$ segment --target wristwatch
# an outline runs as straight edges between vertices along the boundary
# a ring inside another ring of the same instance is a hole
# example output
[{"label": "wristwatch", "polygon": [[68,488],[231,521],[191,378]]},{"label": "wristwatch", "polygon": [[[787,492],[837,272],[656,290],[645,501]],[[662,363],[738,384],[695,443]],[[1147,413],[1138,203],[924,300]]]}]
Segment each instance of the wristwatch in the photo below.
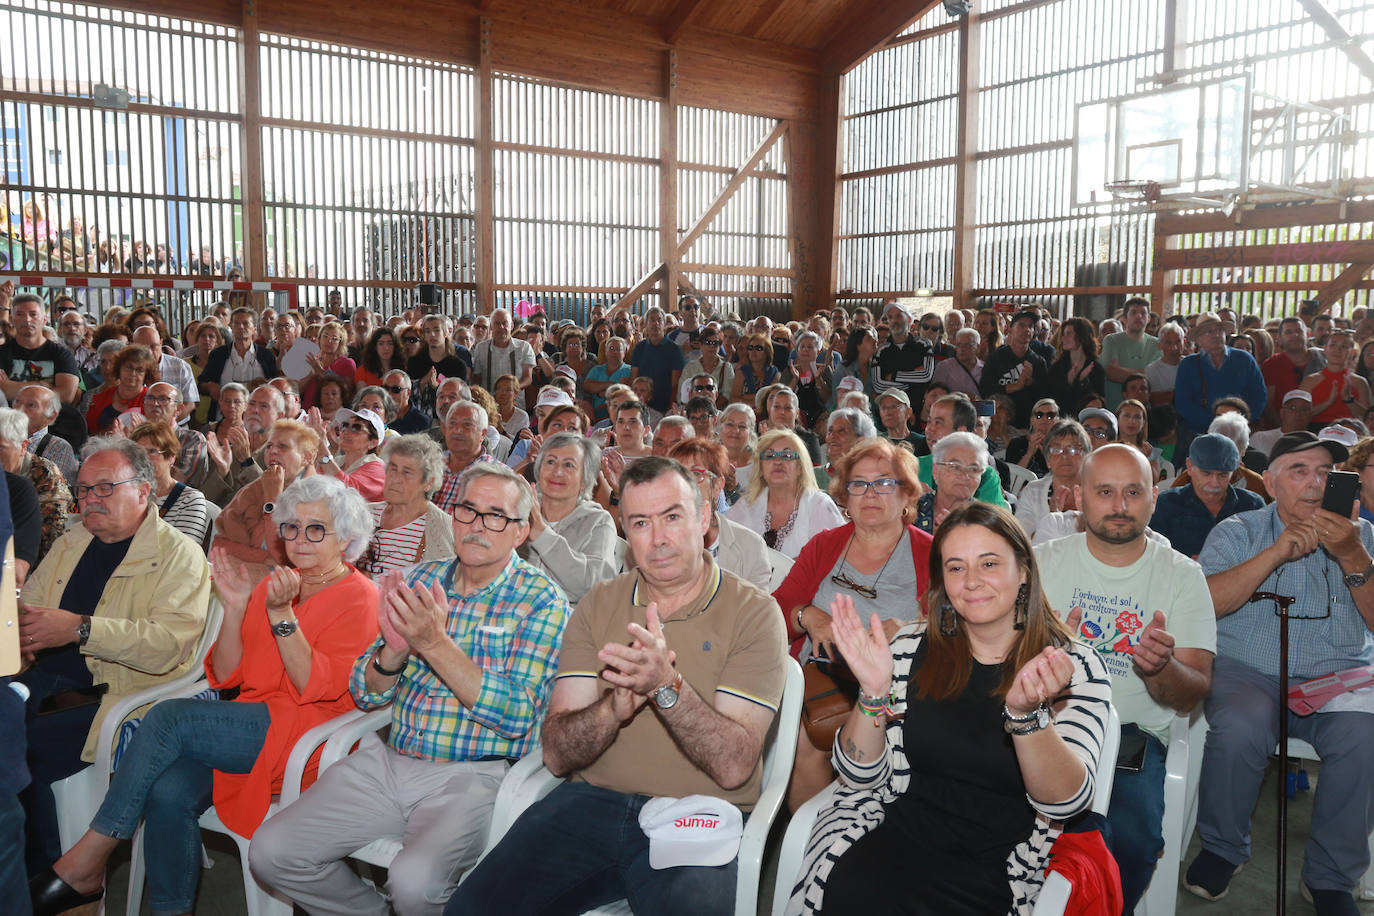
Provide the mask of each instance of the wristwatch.
[{"label": "wristwatch", "polygon": [[88,615],[81,615],[76,631],[79,646],[83,646],[87,644],[91,630],[91,617]]},{"label": "wristwatch", "polygon": [[334,459],[328,452],[323,452],[318,459],[319,464],[326,464],[333,463]]},{"label": "wristwatch", "polygon": [[299,625],[297,620],[293,619],[271,624],[271,628],[275,635],[283,638],[288,637],[295,633],[298,629]]},{"label": "wristwatch", "polygon": [[1369,567],[1362,572],[1357,572],[1348,574],[1343,577],[1343,581],[1351,589],[1362,587],[1372,578],[1374,578],[1374,562],[1372,562]]},{"label": "wristwatch", "polygon": [[683,681],[683,675],[679,672],[675,672],[675,676],[671,683],[658,688],[649,695],[659,710],[666,710],[671,708],[678,702]]},{"label": "wristwatch", "polygon": [[1042,703],[1029,713],[1023,716],[1014,715],[1004,704],[1003,717],[1004,732],[1014,736],[1022,736],[1032,734],[1049,726],[1051,722],[1048,704]]}]

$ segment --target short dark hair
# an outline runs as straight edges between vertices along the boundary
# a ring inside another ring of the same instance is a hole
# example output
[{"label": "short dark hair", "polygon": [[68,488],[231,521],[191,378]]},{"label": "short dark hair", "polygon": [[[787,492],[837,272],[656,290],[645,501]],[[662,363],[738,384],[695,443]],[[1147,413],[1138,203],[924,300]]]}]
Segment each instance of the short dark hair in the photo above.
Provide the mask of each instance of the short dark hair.
[{"label": "short dark hair", "polygon": [[976,409],[969,398],[962,393],[953,393],[941,397],[934,402],[938,405],[943,404],[950,406],[952,425],[955,431],[976,431],[978,418]]},{"label": "short dark hair", "polygon": [[689,418],[694,411],[705,411],[712,417],[718,416],[719,412],[713,399],[703,396],[696,396],[689,399],[685,406],[685,413]]},{"label": "short dark hair", "polygon": [[622,495],[630,486],[649,483],[667,474],[675,474],[686,483],[694,498],[695,504],[699,506],[703,498],[693,475],[679,462],[670,458],[654,456],[635,459],[626,467],[621,476],[620,487]]},{"label": "short dark hair", "polygon": [[[621,412],[628,410],[636,410],[639,414],[642,423],[647,426],[649,421],[648,409],[644,403],[635,398],[631,397],[629,399],[619,402],[614,409],[614,414],[618,415]],[[616,416],[612,416],[612,423]]]},{"label": "short dark hair", "polygon": [[1246,401],[1238,397],[1223,397],[1214,402],[1213,407],[1213,416],[1216,415],[1217,408],[1224,407],[1228,407],[1232,408],[1243,416],[1247,421],[1251,419],[1251,411],[1249,406]]},{"label": "short dark hair", "polygon": [[1148,388],[1148,378],[1142,373],[1131,373],[1123,380],[1122,385],[1123,390],[1128,385],[1138,380],[1146,381]]},{"label": "short dark hair", "polygon": [[1131,308],[1136,305],[1143,306],[1147,312],[1152,311],[1148,300],[1142,297],[1136,296],[1127,299],[1123,306],[1123,315],[1128,314]]}]

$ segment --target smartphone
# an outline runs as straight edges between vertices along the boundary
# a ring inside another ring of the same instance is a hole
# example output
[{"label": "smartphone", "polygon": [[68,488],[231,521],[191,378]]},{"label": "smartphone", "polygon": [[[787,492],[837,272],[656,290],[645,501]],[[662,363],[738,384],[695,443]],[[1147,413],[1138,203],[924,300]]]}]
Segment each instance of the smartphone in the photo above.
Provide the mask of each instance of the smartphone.
[{"label": "smartphone", "polygon": [[1135,772],[1139,772],[1143,767],[1147,746],[1147,739],[1145,734],[1136,727],[1128,726],[1122,726],[1118,751],[1117,768]]},{"label": "smartphone", "polygon": [[991,400],[975,400],[973,403],[979,417],[992,417],[995,412],[995,402]]},{"label": "smartphone", "polygon": [[1330,471],[1327,477],[1322,503],[1322,508],[1346,518],[1350,516],[1360,488],[1360,479],[1358,473],[1347,471]]}]

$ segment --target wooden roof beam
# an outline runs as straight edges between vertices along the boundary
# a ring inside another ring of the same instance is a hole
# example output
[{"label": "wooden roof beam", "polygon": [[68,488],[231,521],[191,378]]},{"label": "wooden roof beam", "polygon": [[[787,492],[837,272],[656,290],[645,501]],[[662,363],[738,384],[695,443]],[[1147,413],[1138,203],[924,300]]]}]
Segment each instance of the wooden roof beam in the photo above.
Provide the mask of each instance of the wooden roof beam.
[{"label": "wooden roof beam", "polygon": [[1359,42],[1321,0],[1297,0],[1309,16],[1333,41],[1340,43],[1341,49],[1367,80],[1374,84],[1374,60],[1364,51]]},{"label": "wooden roof beam", "polygon": [[705,4],[705,0],[680,0],[664,19],[662,23],[662,33],[665,41],[670,44],[676,41],[684,28],[701,9]]},{"label": "wooden roof beam", "polygon": [[1323,308],[1328,308],[1343,299],[1345,295],[1355,289],[1365,278],[1374,267],[1374,262],[1366,261],[1353,264],[1336,277],[1322,286],[1318,293],[1317,298]]},{"label": "wooden roof beam", "polygon": [[852,69],[934,6],[940,0],[863,0],[854,4],[841,26],[835,29],[836,38],[821,49],[821,72],[830,76],[842,75]]},{"label": "wooden roof beam", "polygon": [[1246,245],[1154,250],[1154,266],[1156,270],[1215,269],[1239,267],[1281,267],[1294,265],[1374,262],[1374,240],[1333,240],[1316,242],[1270,245]]}]

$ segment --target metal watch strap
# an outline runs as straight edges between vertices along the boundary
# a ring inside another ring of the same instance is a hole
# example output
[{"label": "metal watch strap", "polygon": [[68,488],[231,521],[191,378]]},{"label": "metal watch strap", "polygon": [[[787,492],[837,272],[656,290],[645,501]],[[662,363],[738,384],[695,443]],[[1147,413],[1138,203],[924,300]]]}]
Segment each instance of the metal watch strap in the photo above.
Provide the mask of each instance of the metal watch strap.
[{"label": "metal watch strap", "polygon": [[78,643],[79,646],[85,646],[89,639],[91,628],[91,615],[80,615],[80,622],[77,627]]},{"label": "metal watch strap", "polygon": [[271,624],[271,628],[276,636],[283,638],[293,635],[299,628],[298,620],[292,619]]},{"label": "metal watch strap", "polygon": [[1369,582],[1374,576],[1374,562],[1372,562],[1364,571],[1348,574],[1343,576],[1343,580],[1347,587],[1354,588],[1358,588],[1363,586]]}]

